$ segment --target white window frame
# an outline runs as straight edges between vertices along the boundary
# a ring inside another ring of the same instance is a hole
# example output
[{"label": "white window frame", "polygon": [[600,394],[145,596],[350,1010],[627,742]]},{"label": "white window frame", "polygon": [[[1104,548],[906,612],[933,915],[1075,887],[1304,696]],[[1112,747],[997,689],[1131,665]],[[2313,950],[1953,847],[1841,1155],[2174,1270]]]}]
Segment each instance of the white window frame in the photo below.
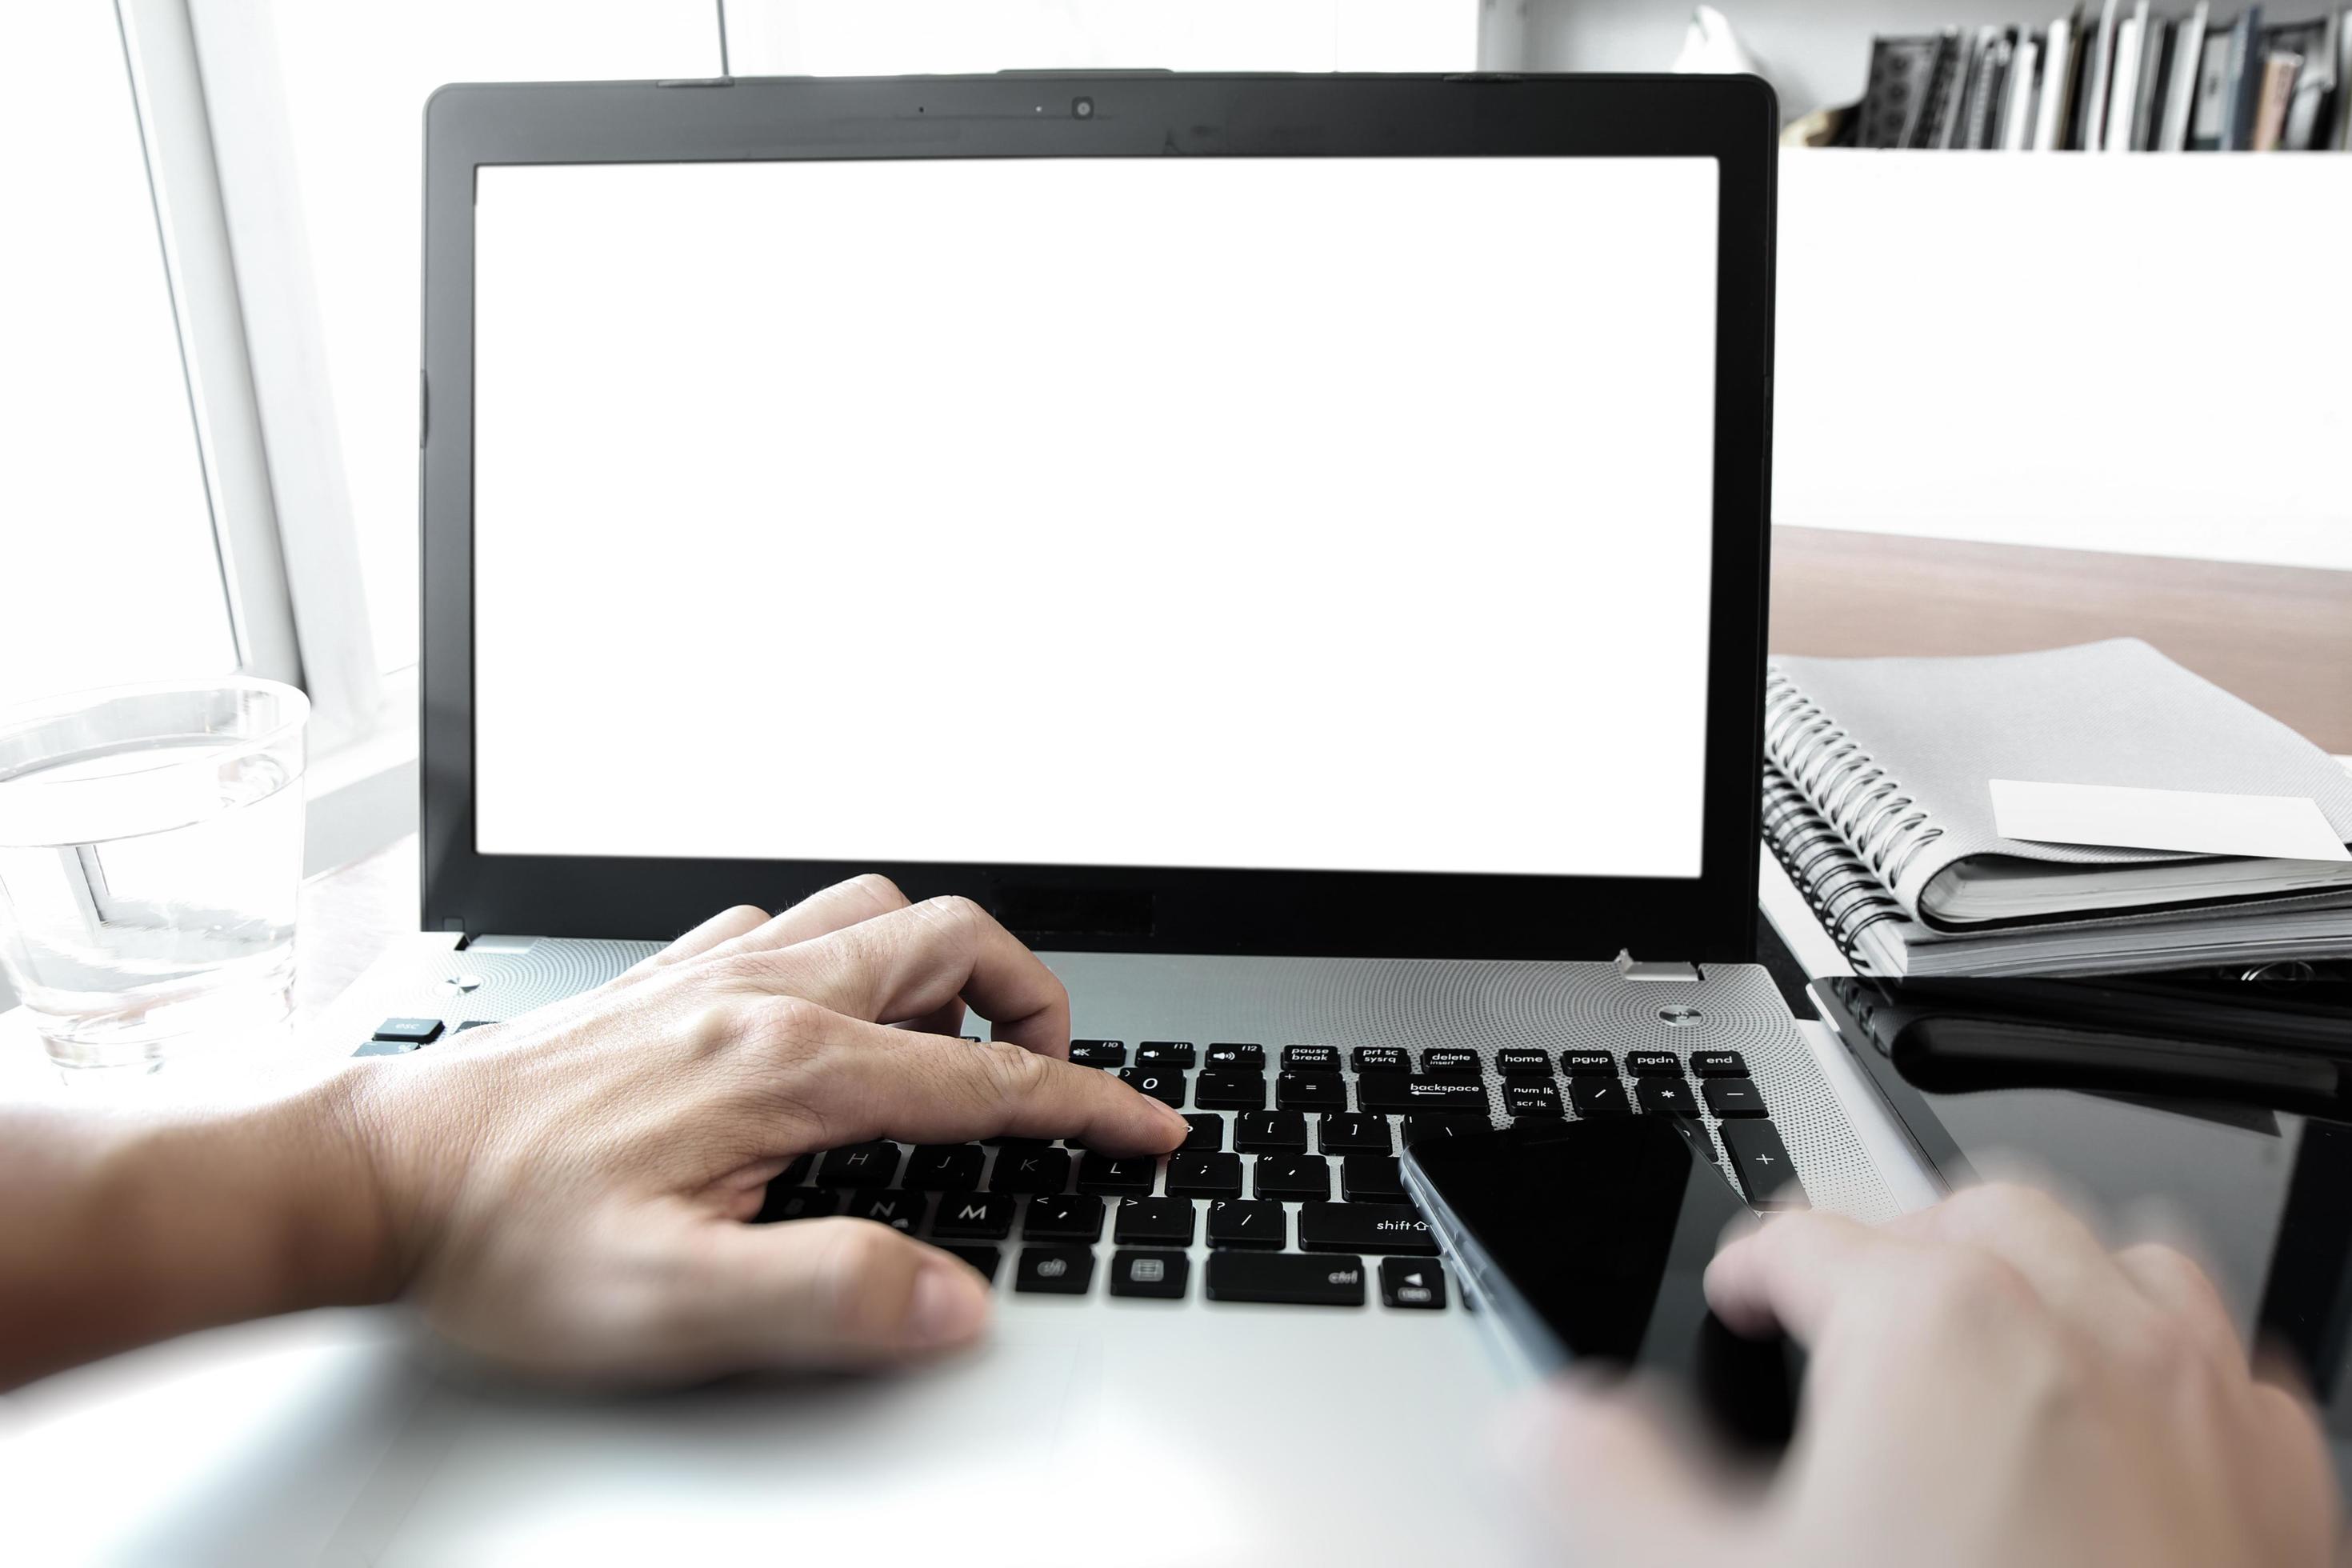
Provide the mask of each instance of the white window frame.
[{"label": "white window frame", "polygon": [[[184,363],[195,435],[240,668],[301,686],[313,704],[307,868],[314,872],[351,861],[414,830],[417,816],[415,672],[380,673],[325,363],[308,249],[294,192],[284,96],[266,15],[257,8],[235,12],[233,46],[201,59],[187,0],[115,0]],[[225,193],[224,170],[249,187]]]}]

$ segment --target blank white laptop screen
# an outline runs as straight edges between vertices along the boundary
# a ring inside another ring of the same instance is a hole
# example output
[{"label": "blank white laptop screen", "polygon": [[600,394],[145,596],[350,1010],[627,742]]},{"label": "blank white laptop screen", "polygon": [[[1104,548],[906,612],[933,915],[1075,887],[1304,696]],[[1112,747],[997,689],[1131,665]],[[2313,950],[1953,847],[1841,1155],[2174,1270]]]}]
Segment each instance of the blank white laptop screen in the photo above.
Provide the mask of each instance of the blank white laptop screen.
[{"label": "blank white laptop screen", "polygon": [[1159,159],[704,163],[483,168],[477,200],[474,534],[478,851],[483,853],[1696,877],[1700,870],[1711,523],[1717,166],[1710,159]]}]

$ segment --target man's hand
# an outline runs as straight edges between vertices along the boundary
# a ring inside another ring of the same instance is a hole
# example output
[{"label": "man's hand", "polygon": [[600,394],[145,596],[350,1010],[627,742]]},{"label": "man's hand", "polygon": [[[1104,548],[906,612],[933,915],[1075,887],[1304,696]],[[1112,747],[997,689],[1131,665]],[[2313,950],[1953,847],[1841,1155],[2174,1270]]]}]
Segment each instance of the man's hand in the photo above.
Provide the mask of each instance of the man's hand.
[{"label": "man's hand", "polygon": [[[597,1384],[680,1381],[746,1367],[885,1364],[969,1343],[984,1327],[989,1296],[978,1274],[950,1256],[873,1222],[834,1218],[753,1227],[764,1184],[799,1154],[881,1137],[937,1143],[1003,1134],[1068,1138],[1116,1157],[1170,1151],[1189,1131],[1181,1117],[1097,1069],[1067,1064],[1068,1002],[1057,979],[1012,936],[969,901],[949,898],[912,906],[887,879],[868,876],[832,888],[773,920],[751,908],[726,911],[608,985],[525,1017],[451,1037],[416,1055],[363,1060],[304,1090],[240,1110],[112,1116],[80,1108],[0,1107],[0,1390],[82,1361],[187,1331],[304,1308],[411,1298],[442,1335],[481,1356],[542,1375]],[[998,1042],[980,1046],[954,1037],[967,1004],[997,1025]]]},{"label": "man's hand", "polygon": [[1709,1300],[1735,1329],[1780,1324],[1811,1352],[1799,1433],[1770,1488],[1759,1495],[1702,1465],[1636,1394],[1568,1387],[1549,1393],[1530,1428],[1541,1485],[1567,1533],[1597,1562],[1643,1563],[2129,1564],[2139,1567],[2326,1563],[2336,1547],[2336,1485],[2312,1413],[2291,1393],[2250,1375],[2247,1355],[2211,1283],[2179,1252],[2145,1245],[2110,1255],[2083,1224],[2050,1199],[2023,1188],[1979,1188],[1877,1229],[1822,1214],[1782,1216],[1723,1248],[1707,1275]]},{"label": "man's hand", "polygon": [[[599,1383],[676,1381],[752,1366],[871,1365],[966,1344],[983,1329],[989,1295],[978,1274],[949,1255],[874,1222],[829,1218],[751,1227],[764,1185],[799,1154],[877,1138],[946,1143],[1000,1134],[1069,1138],[1113,1155],[1165,1152],[1188,1131],[1181,1116],[1098,1069],[1068,1065],[1068,1002],[1059,981],[1014,938],[968,900],[909,903],[886,879],[867,876],[835,887],[772,919],[748,907],[721,914],[609,984],[538,1013],[362,1068],[352,1105],[373,1163],[395,1278],[442,1336],[488,1358],[540,1374]],[[976,1045],[954,1037],[965,1003],[997,1025],[998,1042]]]}]

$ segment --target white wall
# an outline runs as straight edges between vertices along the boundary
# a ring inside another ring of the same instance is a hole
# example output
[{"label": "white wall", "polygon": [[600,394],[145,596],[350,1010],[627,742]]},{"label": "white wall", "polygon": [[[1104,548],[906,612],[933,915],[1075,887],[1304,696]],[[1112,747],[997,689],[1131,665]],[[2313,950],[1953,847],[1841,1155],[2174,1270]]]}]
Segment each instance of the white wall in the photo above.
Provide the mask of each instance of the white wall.
[{"label": "white wall", "polygon": [[2120,156],[1812,151],[1784,153],[1780,169],[1775,517],[1791,524],[2352,569],[2352,156]]}]

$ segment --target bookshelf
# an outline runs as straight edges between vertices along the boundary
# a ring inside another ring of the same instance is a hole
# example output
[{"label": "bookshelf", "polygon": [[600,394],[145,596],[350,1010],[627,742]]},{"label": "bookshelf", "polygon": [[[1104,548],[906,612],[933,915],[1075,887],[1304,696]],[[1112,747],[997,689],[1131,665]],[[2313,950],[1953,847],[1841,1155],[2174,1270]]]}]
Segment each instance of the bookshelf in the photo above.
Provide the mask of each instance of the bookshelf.
[{"label": "bookshelf", "polygon": [[[2065,0],[1713,0],[1766,68],[1790,120],[1820,106],[1854,102],[1863,93],[1874,34],[1931,34],[1946,26],[2010,26],[2041,31],[2069,8]],[[1652,71],[1668,68],[1680,48],[1694,0],[1479,0],[1480,64],[1486,69]],[[2284,22],[2320,17],[2342,0],[2263,0],[2264,19]],[[2186,12],[2194,0],[2164,0],[2153,9],[2168,15]],[[2225,20],[2235,16],[2239,5],[2216,0],[2212,15]]]},{"label": "bookshelf", "polygon": [[2089,154],[1801,150],[1780,157],[1774,501],[1779,524],[2352,571],[2352,485],[2345,481],[2346,432],[2352,431],[2352,156]]}]

